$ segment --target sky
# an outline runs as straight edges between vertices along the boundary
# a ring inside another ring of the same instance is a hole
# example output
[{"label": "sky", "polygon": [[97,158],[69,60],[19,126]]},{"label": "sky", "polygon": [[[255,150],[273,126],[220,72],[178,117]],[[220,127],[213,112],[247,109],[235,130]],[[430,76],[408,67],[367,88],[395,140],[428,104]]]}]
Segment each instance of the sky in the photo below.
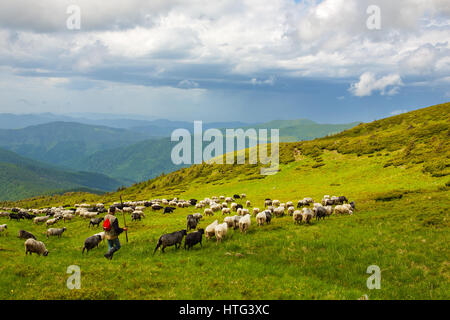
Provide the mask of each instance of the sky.
[{"label": "sky", "polygon": [[89,112],[119,114],[135,114],[175,120],[230,121],[258,122],[280,119],[307,118],[324,123],[366,122],[436,104],[450,101],[450,0],[333,0],[311,1],[277,0],[190,0],[108,0],[15,0],[0,2],[0,112],[25,113],[53,112],[58,113]]}]

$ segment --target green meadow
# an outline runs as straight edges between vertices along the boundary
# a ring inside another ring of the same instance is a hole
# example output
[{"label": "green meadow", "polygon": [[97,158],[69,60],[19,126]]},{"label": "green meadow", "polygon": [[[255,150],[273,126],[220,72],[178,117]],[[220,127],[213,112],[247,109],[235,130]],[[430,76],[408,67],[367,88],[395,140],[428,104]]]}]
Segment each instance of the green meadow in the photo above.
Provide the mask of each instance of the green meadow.
[{"label": "green meadow", "polygon": [[[449,231],[450,187],[449,169],[450,105],[448,103],[358,126],[339,134],[311,141],[280,144],[280,170],[276,175],[260,176],[258,165],[227,165],[207,164],[195,165],[109,194],[70,193],[62,195],[37,197],[3,205],[30,208],[103,202],[107,205],[120,200],[142,200],[177,197],[186,199],[245,193],[252,206],[264,209],[264,198],[296,202],[305,197],[312,197],[318,202],[326,195],[344,195],[357,205],[353,215],[334,216],[308,225],[294,225],[291,215],[273,219],[271,224],[258,227],[254,217],[249,231],[245,234],[229,229],[223,243],[204,239],[202,248],[198,245],[189,251],[168,247],[165,254],[153,251],[160,235],[186,228],[186,215],[199,211],[194,208],[178,208],[171,214],[145,209],[146,219],[134,222],[126,215],[129,241],[120,236],[122,247],[110,262],[102,256],[108,250],[105,242],[88,254],[81,255],[84,239],[102,230],[88,227],[89,220],[78,217],[69,222],[58,222],[57,227],[65,226],[67,230],[60,239],[45,237],[46,227],[27,220],[19,222],[0,217],[0,224],[8,223],[8,233],[0,235],[0,299],[348,299],[352,300],[367,295],[369,299],[450,299],[450,235]],[[46,244],[49,253],[48,257],[25,256],[23,241],[16,236],[20,228],[29,231]],[[65,272],[70,264],[81,267],[81,290],[70,290],[65,286],[69,275]],[[368,290],[366,282],[370,274],[365,272],[371,264],[381,268],[381,289]],[[204,228],[215,220],[224,221],[221,212],[211,217],[203,217],[198,228]],[[121,226],[124,218],[119,214]]]}]

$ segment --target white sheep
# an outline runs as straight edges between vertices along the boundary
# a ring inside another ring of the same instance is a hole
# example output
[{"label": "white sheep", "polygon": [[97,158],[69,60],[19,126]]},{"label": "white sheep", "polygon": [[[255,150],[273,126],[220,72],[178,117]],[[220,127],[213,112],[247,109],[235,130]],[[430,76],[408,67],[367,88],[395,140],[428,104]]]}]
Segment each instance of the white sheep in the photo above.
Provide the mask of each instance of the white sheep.
[{"label": "white sheep", "polygon": [[249,207],[251,206],[251,203],[248,199],[246,202],[246,206]]},{"label": "white sheep", "polygon": [[245,232],[246,233],[250,226],[251,222],[250,215],[248,214],[244,216],[239,220],[239,227],[241,232]]},{"label": "white sheep", "polygon": [[295,210],[296,209],[292,206],[290,207],[288,207],[288,213],[291,217],[292,216]]},{"label": "white sheep", "polygon": [[227,224],[229,228],[234,227],[234,217],[228,216],[224,218],[224,222],[227,223]]},{"label": "white sheep", "polygon": [[241,196],[242,199],[246,198],[246,194],[244,193],[242,193]]},{"label": "white sheep", "polygon": [[293,220],[295,224],[300,224],[302,222],[303,216],[301,211],[299,210],[295,210],[293,213]]},{"label": "white sheep", "polygon": [[214,214],[212,209],[208,208],[207,207],[204,211],[204,215],[206,216],[210,215],[213,216]]},{"label": "white sheep", "polygon": [[29,252],[31,256],[32,254],[33,253],[37,253],[40,257],[41,253],[43,256],[47,256],[48,255],[48,251],[46,248],[44,243],[40,241],[35,240],[31,238],[30,238],[26,240],[24,244],[25,248],[26,256]]},{"label": "white sheep", "polygon": [[226,214],[230,214],[231,213],[231,209],[229,208],[223,208],[222,210],[222,214],[225,215]]},{"label": "white sheep", "polygon": [[49,237],[50,236],[58,236],[59,239],[65,230],[66,232],[66,228],[64,227],[62,228],[51,228],[47,230],[46,235],[48,239]]},{"label": "white sheep", "polygon": [[213,236],[215,235],[215,228],[218,224],[218,220],[215,220],[214,222],[209,225],[205,228],[205,238],[208,239]]},{"label": "white sheep", "polygon": [[233,211],[237,211],[237,203],[233,202],[232,204],[231,202],[231,208]]},{"label": "white sheep", "polygon": [[294,205],[292,201],[288,201],[287,203],[286,201],[286,206],[287,208],[292,207],[294,207]]},{"label": "white sheep", "polygon": [[256,221],[258,226],[263,226],[266,221],[266,219],[267,217],[265,212],[259,212],[256,216]]},{"label": "white sheep", "polygon": [[74,215],[70,213],[64,213],[63,216],[64,223],[66,220],[70,220],[69,221],[73,219]]},{"label": "white sheep", "polygon": [[7,231],[7,224],[3,224],[1,225],[0,226],[0,233],[3,233],[6,229]]},{"label": "white sheep", "polygon": [[215,228],[215,234],[217,242],[221,242],[223,238],[224,238],[227,233],[228,228],[228,224],[225,222],[221,224],[218,224]]},{"label": "white sheep", "polygon": [[45,222],[51,217],[48,215],[46,216],[36,217],[33,219],[33,223],[37,224],[41,222]]},{"label": "white sheep", "polygon": [[258,208],[253,208],[253,215],[256,216],[260,211],[260,209]]},{"label": "white sheep", "polygon": [[313,218],[313,211],[311,209],[307,208],[303,208],[302,211],[303,222],[308,223],[310,223]]},{"label": "white sheep", "polygon": [[352,215],[353,213],[353,212],[350,205],[346,206],[347,205],[338,205],[336,206],[335,206],[334,210],[336,214],[347,214]]},{"label": "white sheep", "polygon": [[277,207],[281,206],[280,205],[280,201],[278,200],[273,200],[272,202],[272,206]]},{"label": "white sheep", "polygon": [[46,221],[46,224],[47,226],[55,224],[60,219],[56,218],[52,218],[54,219],[50,219]]}]

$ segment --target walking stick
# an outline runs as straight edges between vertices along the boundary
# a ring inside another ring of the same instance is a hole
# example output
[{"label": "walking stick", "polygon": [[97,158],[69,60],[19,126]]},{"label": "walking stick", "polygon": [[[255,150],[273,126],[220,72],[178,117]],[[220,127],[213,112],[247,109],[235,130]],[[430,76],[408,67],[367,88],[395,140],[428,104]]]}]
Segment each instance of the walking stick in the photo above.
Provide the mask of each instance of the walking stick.
[{"label": "walking stick", "polygon": [[[126,227],[125,213],[123,209],[124,208],[121,194],[120,197],[121,203],[123,216],[124,222],[124,226],[126,229],[127,225]],[[128,244],[128,239],[127,230],[125,230],[126,237],[126,241]]]}]

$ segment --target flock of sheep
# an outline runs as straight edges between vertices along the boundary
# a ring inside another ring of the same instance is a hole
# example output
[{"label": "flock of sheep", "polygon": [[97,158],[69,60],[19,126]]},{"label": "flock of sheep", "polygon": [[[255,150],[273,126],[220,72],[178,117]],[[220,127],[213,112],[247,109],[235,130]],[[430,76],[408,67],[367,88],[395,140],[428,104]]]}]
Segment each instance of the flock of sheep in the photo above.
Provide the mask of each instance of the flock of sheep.
[{"label": "flock of sheep", "polygon": [[[334,214],[352,214],[355,209],[355,202],[349,202],[345,196],[336,197],[324,196],[320,203],[315,203],[312,198],[305,198],[298,201],[296,207],[292,201],[282,203],[278,200],[265,199],[264,210],[252,206],[245,194],[236,194],[232,197],[216,196],[198,201],[197,199],[184,200],[175,198],[171,200],[163,199],[156,199],[148,201],[139,201],[111,204],[117,209],[130,214],[132,222],[145,218],[144,211],[147,207],[154,211],[163,210],[163,213],[172,213],[175,209],[193,207],[197,209],[203,209],[203,215],[199,213],[189,214],[187,218],[187,225],[186,229],[162,235],[158,240],[154,253],[160,248],[163,253],[167,246],[180,247],[185,237],[184,249],[189,249],[198,243],[202,246],[203,234],[207,240],[216,237],[216,243],[222,242],[230,228],[239,229],[241,233],[246,233],[251,224],[252,216],[254,217],[258,226],[271,223],[273,217],[292,216],[295,224],[310,224],[313,219],[319,220]],[[48,227],[56,224],[60,221],[69,221],[77,217],[89,219],[89,227],[98,227],[103,220],[99,215],[108,211],[103,204],[99,203],[94,205],[86,204],[77,204],[72,208],[58,207],[39,209],[3,208],[4,212],[0,212],[0,217],[8,217],[12,220],[30,219],[35,224],[44,224]],[[18,236],[25,240],[25,255],[35,253],[39,255],[48,256],[48,251],[42,241],[38,241],[34,235],[25,230],[20,230]],[[98,246],[105,237],[104,231],[88,237],[85,241],[82,252],[90,250]],[[211,216],[221,212],[224,217],[222,224],[218,219],[204,228],[197,228],[204,215]],[[51,227],[45,233],[47,237],[54,236],[61,237],[66,230],[66,227],[58,228]],[[0,234],[7,232],[7,224],[1,224],[0,229]],[[231,212],[235,212],[237,214],[231,217]],[[187,232],[196,229],[198,230],[193,232]]]}]

